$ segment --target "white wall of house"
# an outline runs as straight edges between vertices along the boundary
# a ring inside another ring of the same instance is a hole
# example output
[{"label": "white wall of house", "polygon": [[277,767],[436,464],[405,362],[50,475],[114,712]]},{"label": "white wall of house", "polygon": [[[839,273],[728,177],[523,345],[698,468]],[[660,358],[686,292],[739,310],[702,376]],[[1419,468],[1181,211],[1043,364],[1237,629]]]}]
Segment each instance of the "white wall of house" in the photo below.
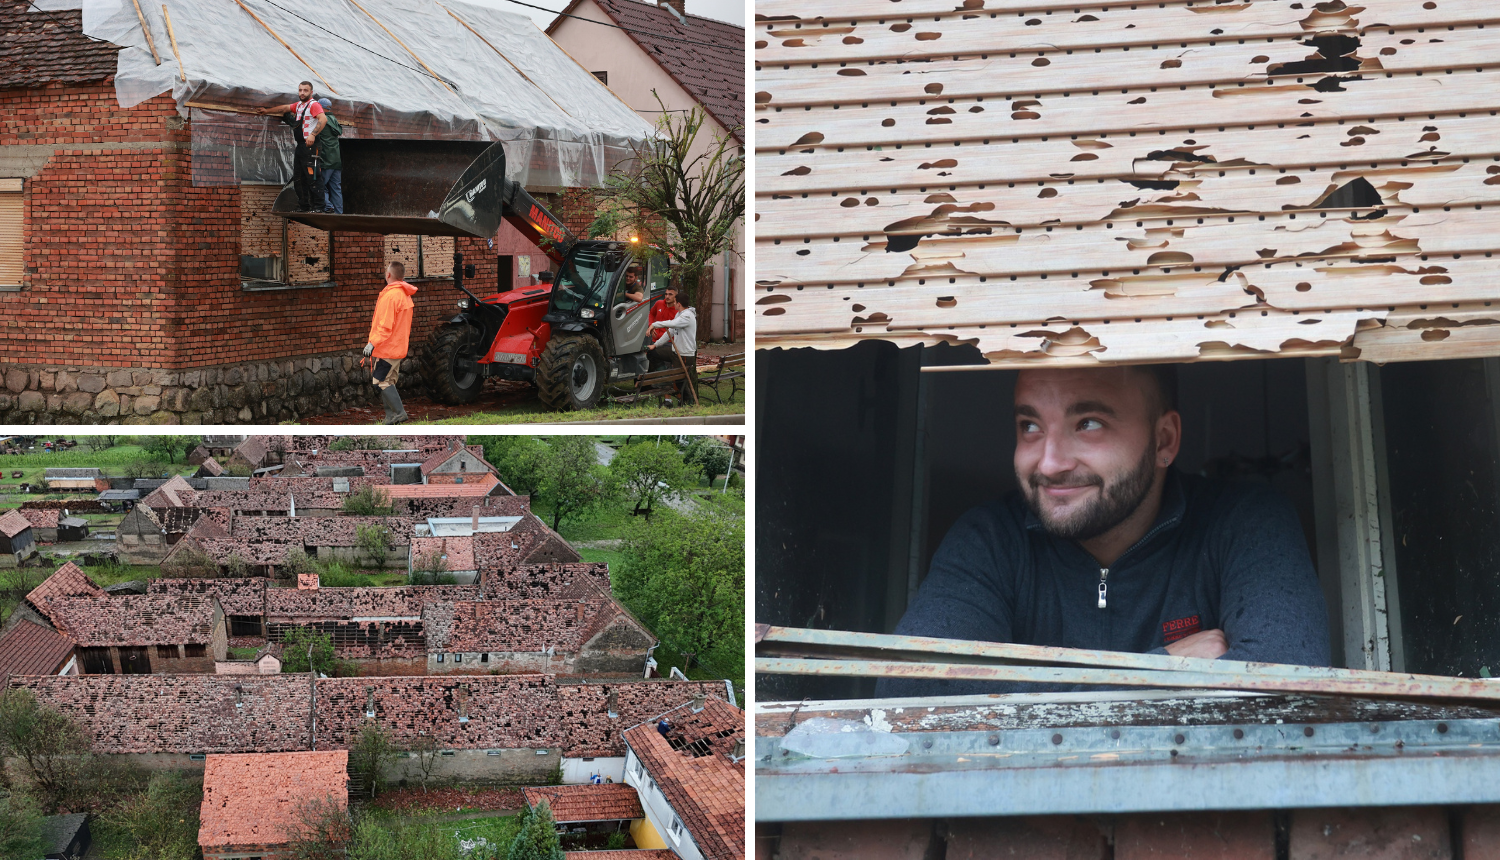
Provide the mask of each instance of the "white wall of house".
[{"label": "white wall of house", "polygon": [[[590,72],[607,72],[608,86],[623,102],[653,124],[661,118],[660,110],[686,110],[696,105],[697,101],[623,31],[573,19],[565,19],[550,33],[553,40]],[[742,217],[736,226],[733,250],[727,262],[723,255],[714,261],[713,303],[707,327],[701,319],[699,336],[723,337],[725,329],[724,291],[727,263],[733,285],[733,307],[745,311],[744,221]],[[728,131],[709,114],[691,155],[695,156],[707,150],[716,136],[727,136]],[[597,21],[610,21],[604,11],[592,0],[585,0],[571,14]],[[652,92],[653,88],[663,102],[659,106]]]},{"label": "white wall of house", "polygon": [[599,774],[602,778],[611,779],[616,783],[625,783],[624,776],[626,757],[575,758],[563,757],[562,762],[562,784],[586,784],[591,782],[594,774]]},{"label": "white wall of house", "polygon": [[625,782],[636,788],[648,819],[659,834],[683,860],[702,860],[703,855],[680,818],[672,808],[641,760],[627,747],[625,770]]}]

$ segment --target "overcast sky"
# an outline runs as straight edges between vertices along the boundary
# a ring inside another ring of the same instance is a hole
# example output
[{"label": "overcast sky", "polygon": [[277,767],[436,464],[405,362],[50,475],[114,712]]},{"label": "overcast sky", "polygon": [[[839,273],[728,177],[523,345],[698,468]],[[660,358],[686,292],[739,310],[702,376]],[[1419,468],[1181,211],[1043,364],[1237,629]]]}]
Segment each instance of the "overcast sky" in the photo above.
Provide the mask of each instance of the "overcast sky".
[{"label": "overcast sky", "polygon": [[[686,8],[689,14],[698,15],[744,26],[746,5],[744,0],[687,0]],[[546,12],[538,11],[503,0],[470,0],[474,2],[529,15],[544,29],[556,17]],[[534,6],[541,6],[559,12],[567,6],[566,0],[523,0]]]}]

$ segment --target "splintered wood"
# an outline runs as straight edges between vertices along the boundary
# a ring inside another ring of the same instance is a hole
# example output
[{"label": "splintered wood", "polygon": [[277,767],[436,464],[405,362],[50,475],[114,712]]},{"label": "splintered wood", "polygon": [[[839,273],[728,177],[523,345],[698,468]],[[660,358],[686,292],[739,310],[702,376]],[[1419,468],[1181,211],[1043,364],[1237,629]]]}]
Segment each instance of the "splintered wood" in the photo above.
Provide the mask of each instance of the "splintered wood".
[{"label": "splintered wood", "polygon": [[1500,355],[1500,316],[1492,255],[1500,246],[1500,118],[1500,6],[1481,0],[1365,0],[1361,3],[1197,0],[1148,4],[1108,1],[1086,6],[1043,0],[757,0],[756,338],[761,346],[839,348],[864,340],[974,344],[993,366],[1222,359],[1262,355],[1328,355],[1382,361]]}]

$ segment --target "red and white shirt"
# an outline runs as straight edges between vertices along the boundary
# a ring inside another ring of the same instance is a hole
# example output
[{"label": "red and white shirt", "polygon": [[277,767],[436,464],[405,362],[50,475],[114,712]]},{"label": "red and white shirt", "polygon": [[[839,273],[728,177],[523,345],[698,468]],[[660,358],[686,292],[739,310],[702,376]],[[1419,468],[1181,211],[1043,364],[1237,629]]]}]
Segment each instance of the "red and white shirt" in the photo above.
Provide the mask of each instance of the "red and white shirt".
[{"label": "red and white shirt", "polygon": [[313,136],[316,125],[317,118],[325,113],[324,109],[316,99],[310,99],[306,102],[295,102],[287,106],[286,110],[294,113],[301,124],[304,138]]}]

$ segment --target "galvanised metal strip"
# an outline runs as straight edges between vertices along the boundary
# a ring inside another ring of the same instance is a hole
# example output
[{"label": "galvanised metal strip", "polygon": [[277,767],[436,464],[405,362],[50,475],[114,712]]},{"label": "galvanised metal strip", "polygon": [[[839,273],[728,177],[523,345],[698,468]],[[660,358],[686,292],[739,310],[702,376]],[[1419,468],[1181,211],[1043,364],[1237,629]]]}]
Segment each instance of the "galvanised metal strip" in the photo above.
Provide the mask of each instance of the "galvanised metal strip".
[{"label": "galvanised metal strip", "polygon": [[1052,683],[1221,689],[1500,701],[1500,679],[1476,679],[1093,650],[766,626],[756,630],[756,671],[787,674],[836,674],[869,677],[954,678]]},{"label": "galvanised metal strip", "polygon": [[1490,803],[1500,801],[1500,781],[1492,777],[1500,765],[1500,719],[1353,723],[1033,729],[992,732],[883,733],[855,721],[820,718],[801,724],[784,738],[756,738],[757,821],[773,821],[1210,810],[1413,804]]}]

